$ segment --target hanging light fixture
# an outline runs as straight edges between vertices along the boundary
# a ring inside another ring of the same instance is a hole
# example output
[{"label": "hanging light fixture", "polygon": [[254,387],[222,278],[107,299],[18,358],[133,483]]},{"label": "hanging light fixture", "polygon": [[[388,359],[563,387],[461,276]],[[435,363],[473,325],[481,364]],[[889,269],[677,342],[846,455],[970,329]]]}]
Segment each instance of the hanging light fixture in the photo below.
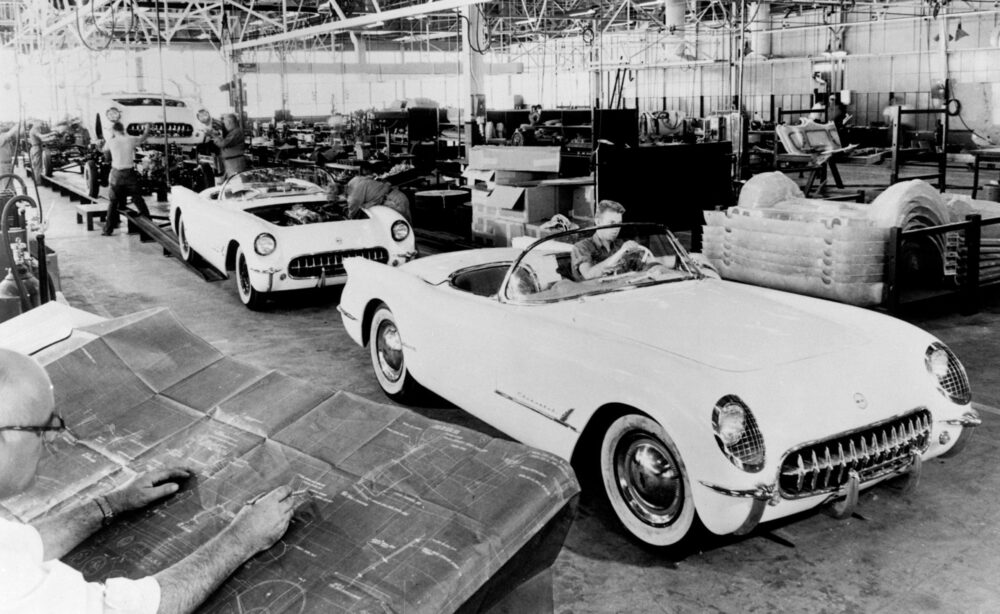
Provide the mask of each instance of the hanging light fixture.
[{"label": "hanging light fixture", "polygon": [[963,29],[960,21],[959,20],[956,31],[953,38],[956,42],[957,41],[970,35],[965,31]]}]

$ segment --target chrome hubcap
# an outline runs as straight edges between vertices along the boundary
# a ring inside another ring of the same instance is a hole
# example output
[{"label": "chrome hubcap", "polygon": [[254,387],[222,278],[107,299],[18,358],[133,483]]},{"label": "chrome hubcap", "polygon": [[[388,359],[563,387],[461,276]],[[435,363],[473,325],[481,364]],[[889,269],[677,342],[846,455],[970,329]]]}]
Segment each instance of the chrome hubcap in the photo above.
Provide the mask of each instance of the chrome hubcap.
[{"label": "chrome hubcap", "polygon": [[380,324],[376,341],[376,349],[379,369],[385,378],[392,382],[397,382],[402,375],[404,364],[401,339],[397,328],[391,321],[385,321]]},{"label": "chrome hubcap", "polygon": [[614,454],[615,474],[620,495],[636,517],[651,526],[660,527],[673,523],[681,511],[684,499],[683,480],[675,461],[666,446],[645,432],[635,432],[627,435],[619,442]]}]

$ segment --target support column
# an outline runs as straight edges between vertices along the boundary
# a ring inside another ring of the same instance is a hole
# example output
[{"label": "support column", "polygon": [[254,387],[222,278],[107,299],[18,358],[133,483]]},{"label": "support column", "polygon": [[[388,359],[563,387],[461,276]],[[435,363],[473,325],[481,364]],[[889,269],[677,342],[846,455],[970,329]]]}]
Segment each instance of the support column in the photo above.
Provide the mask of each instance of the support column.
[{"label": "support column", "polygon": [[484,34],[484,26],[479,7],[475,5],[468,5],[462,8],[462,12],[468,19],[468,26],[463,33],[463,76],[468,88],[469,112],[469,121],[466,125],[466,155],[471,154],[471,147],[483,143],[483,137],[479,126],[485,127],[486,108],[485,79],[486,73],[483,54],[479,52],[487,45]]}]

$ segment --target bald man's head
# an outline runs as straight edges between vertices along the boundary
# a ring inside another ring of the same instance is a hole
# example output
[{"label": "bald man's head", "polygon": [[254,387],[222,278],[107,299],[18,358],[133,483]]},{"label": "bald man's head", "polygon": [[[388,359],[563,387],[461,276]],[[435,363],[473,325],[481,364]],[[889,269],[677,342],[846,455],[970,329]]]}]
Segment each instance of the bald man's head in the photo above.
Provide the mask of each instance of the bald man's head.
[{"label": "bald man's head", "polygon": [[[54,401],[51,383],[44,369],[28,356],[0,348],[0,426],[44,426],[50,422],[54,408]],[[43,449],[41,433],[5,430],[0,432],[0,499],[13,496],[29,488],[34,480]]]},{"label": "bald man's head", "polygon": [[53,411],[54,403],[51,383],[45,370],[35,361],[29,357],[10,350],[0,349],[0,398],[5,399],[0,405],[0,426],[23,426],[40,425],[46,422]]}]

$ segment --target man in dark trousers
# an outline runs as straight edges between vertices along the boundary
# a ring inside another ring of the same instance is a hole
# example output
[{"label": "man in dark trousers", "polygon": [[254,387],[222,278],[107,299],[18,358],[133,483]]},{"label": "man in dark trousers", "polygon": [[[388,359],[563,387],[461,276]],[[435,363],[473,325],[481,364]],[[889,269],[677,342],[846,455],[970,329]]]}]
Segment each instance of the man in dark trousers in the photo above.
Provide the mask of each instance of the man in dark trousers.
[{"label": "man in dark trousers", "polygon": [[213,140],[219,148],[225,172],[226,179],[248,168],[245,153],[244,135],[234,114],[228,113],[223,116],[225,134],[217,134]]},{"label": "man in dark trousers", "polygon": [[133,202],[141,215],[149,217],[149,211],[139,189],[139,177],[134,168],[134,159],[136,147],[146,141],[149,135],[149,123],[140,137],[126,136],[122,122],[115,122],[112,126],[112,133],[102,150],[111,154],[112,169],[109,178],[109,196],[110,200],[103,232],[103,236],[110,236],[119,224],[119,211],[127,208],[127,199],[131,194]]}]

